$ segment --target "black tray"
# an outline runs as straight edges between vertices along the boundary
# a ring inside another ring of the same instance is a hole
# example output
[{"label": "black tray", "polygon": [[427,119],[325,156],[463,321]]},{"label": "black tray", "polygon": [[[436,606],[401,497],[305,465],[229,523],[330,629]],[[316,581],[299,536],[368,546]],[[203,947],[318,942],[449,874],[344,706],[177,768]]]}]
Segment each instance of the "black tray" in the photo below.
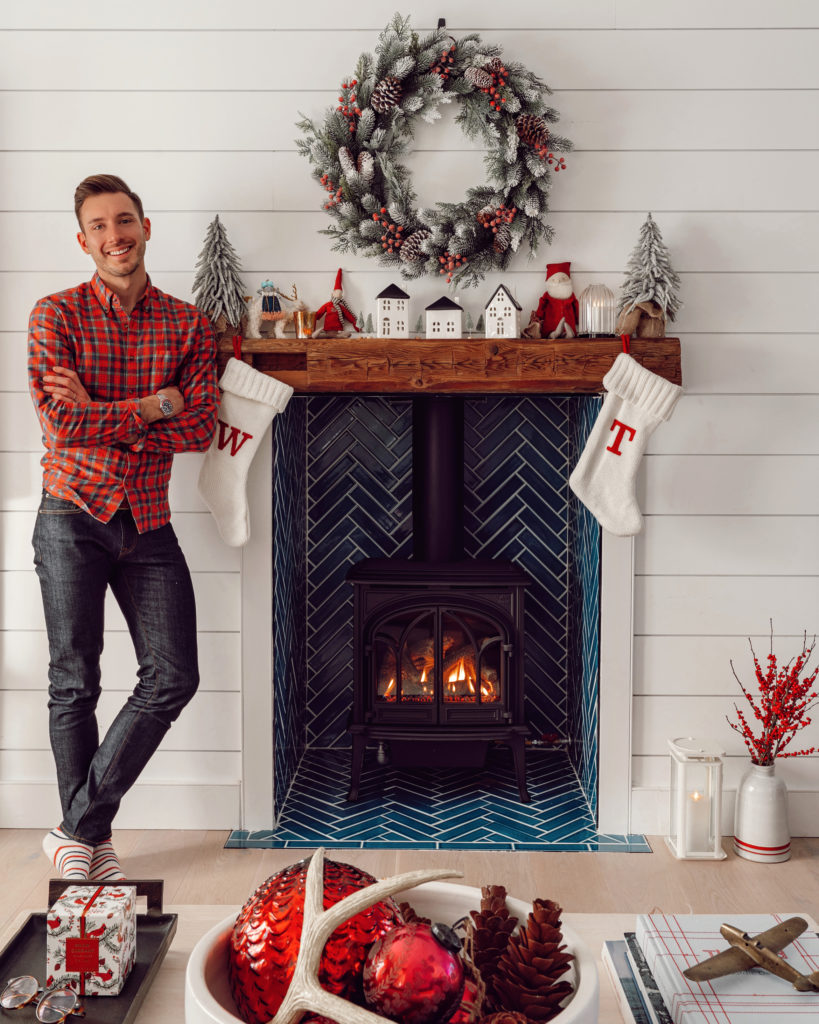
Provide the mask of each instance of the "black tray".
[{"label": "black tray", "polygon": [[[88,996],[83,999],[86,1024],[132,1024],[176,932],[178,915],[162,912],[163,880],[126,880],[118,884],[136,886],[138,896],[148,896],[148,913],[137,915],[137,945],[135,964],[119,996]],[[42,986],[45,980],[46,958],[46,927],[47,913],[31,913],[0,954],[0,983],[20,975],[33,975]],[[49,881],[49,907],[69,885],[91,884],[62,879]],[[17,1024],[23,1024],[17,1012],[0,1009],[0,1020],[13,1017]],[[76,1018],[68,1017],[67,1024]]]}]

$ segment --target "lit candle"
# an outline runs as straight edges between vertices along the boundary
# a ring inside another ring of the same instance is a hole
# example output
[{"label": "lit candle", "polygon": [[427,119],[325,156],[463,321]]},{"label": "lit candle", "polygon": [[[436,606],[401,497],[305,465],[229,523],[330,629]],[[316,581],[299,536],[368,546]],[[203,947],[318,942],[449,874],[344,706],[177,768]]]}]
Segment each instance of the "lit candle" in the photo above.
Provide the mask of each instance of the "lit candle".
[{"label": "lit candle", "polygon": [[710,849],[709,802],[700,791],[693,791],[688,794],[686,821],[686,847],[688,852],[706,852]]}]

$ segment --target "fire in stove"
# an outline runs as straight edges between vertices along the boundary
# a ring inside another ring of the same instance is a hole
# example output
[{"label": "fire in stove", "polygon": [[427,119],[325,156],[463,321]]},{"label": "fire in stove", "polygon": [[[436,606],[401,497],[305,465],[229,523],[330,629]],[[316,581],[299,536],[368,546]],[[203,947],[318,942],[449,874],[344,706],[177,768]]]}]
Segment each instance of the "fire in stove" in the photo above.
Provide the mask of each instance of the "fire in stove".
[{"label": "fire in stove", "polygon": [[376,699],[380,702],[430,704],[439,699],[445,703],[490,704],[502,699],[499,672],[500,645],[503,638],[499,635],[481,635],[477,638],[470,637],[465,630],[453,625],[442,631],[441,672],[436,673],[435,639],[431,616],[424,616],[422,621],[411,624],[407,630],[401,622],[382,627],[374,638],[377,655],[377,678]]}]

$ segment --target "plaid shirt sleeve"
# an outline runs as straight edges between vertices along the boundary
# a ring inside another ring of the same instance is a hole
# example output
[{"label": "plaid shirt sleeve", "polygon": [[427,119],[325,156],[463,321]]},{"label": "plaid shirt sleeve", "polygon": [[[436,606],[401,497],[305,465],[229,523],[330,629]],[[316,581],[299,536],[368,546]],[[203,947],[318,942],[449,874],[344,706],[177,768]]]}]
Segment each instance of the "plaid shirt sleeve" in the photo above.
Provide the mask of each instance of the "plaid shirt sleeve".
[{"label": "plaid shirt sleeve", "polygon": [[148,428],[139,414],[139,399],[133,398],[110,402],[93,402],[85,405],[71,404],[52,398],[43,389],[43,375],[57,366],[76,369],[73,346],[69,337],[69,331],[60,309],[47,298],[35,305],[29,321],[29,356],[28,361],[29,387],[45,439],[53,447],[80,447],[132,443],[136,432],[142,440]]},{"label": "plaid shirt sleeve", "polygon": [[152,422],[147,433],[134,443],[131,449],[172,453],[186,451],[204,451],[209,447],[215,430],[220,397],[216,381],[216,345],[210,321],[202,314],[197,321],[190,329],[186,355],[181,365],[178,379],[175,383],[184,398],[185,408],[181,413],[168,419]]}]

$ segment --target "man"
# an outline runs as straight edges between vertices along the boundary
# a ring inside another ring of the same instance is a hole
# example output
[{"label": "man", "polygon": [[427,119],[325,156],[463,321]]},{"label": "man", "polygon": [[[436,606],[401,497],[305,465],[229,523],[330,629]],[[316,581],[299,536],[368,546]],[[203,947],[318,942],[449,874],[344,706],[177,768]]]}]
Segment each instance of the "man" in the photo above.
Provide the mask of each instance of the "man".
[{"label": "man", "polygon": [[[111,824],[123,798],[198,687],[195,604],[189,571],[169,520],[168,487],[174,451],[206,450],[214,433],[218,403],[213,335],[206,317],[194,307],[156,289],[146,273],[144,258],[151,227],[138,198],[118,176],[96,175],[85,179],[74,193],[80,245],[98,268],[91,281],[40,300],[31,314],[29,330],[29,386],[43,432],[43,493],[33,537],[34,560],[41,587],[49,644],[49,728],[62,808],[62,824],[44,837],[43,848],[62,877],[111,881],[124,878],[111,842]],[[139,666],[136,686],[100,743],[95,711],[99,695],[105,593],[109,585],[122,611],[133,641]]]}]

